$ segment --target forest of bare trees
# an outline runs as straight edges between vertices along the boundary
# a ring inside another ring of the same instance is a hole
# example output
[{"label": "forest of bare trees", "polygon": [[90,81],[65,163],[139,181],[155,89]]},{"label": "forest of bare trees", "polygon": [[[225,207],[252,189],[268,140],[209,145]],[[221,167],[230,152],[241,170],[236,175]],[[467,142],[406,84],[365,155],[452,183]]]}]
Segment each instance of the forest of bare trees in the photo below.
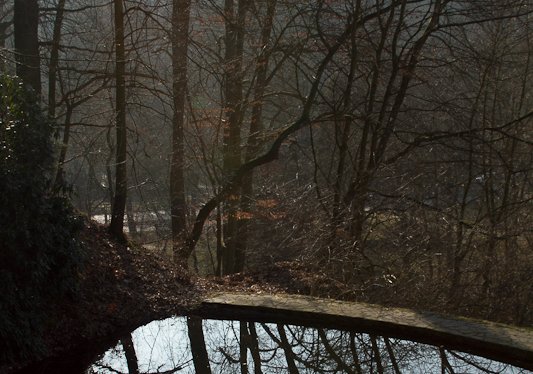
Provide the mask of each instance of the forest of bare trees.
[{"label": "forest of bare trees", "polygon": [[76,208],[108,225],[115,237],[135,239],[202,274],[225,275],[249,269],[267,268],[278,261],[296,261],[346,287],[342,297],[407,305],[442,305],[481,313],[487,318],[507,312],[515,321],[529,321],[533,277],[533,47],[533,4],[526,0],[182,0],[162,1],[112,0],[0,0],[0,66],[5,73],[19,75],[27,86],[40,94],[41,104],[57,125],[55,132],[58,149],[54,181],[70,183]]}]

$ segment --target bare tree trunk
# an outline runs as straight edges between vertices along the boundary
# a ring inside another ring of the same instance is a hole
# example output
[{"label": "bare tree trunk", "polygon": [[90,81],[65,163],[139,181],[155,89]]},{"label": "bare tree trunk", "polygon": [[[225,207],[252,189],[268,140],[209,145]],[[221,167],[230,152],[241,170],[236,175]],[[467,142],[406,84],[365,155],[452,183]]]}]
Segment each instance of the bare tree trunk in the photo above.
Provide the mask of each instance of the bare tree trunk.
[{"label": "bare tree trunk", "polygon": [[112,216],[109,230],[117,239],[125,241],[123,230],[125,209],[127,196],[127,139],[126,116],[125,77],[125,57],[124,34],[124,12],[122,0],[114,0],[115,35],[116,63],[115,77],[116,81],[116,149],[115,188],[112,210]]},{"label": "bare tree trunk", "polygon": [[188,317],[187,319],[188,333],[191,345],[191,350],[196,374],[210,374],[211,370],[203,332],[202,327],[202,319],[195,317]]},{"label": "bare tree trunk", "polygon": [[139,374],[138,362],[136,353],[134,345],[132,339],[131,334],[128,334],[127,336],[121,339],[121,342],[124,350],[128,368],[128,374]]},{"label": "bare tree trunk", "polygon": [[[339,157],[337,165],[334,186],[331,231],[327,245],[323,248],[329,248],[327,253],[323,251],[320,256],[319,261],[323,262],[329,259],[330,256],[334,256],[337,249],[336,236],[337,230],[341,227],[343,222],[344,210],[341,203],[342,192],[345,181],[345,171],[348,155],[348,143],[350,131],[352,124],[351,120],[348,115],[341,123],[335,122],[335,137],[339,151]],[[352,98],[352,90],[354,82],[355,70],[357,63],[357,58],[358,52],[356,46],[355,29],[350,38],[350,67],[347,80],[347,85],[343,97],[343,104],[344,110],[348,113]],[[361,1],[358,0],[355,9],[356,18],[359,16]]]},{"label": "bare tree trunk", "polygon": [[71,124],[71,120],[73,111],[73,106],[66,100],[66,109],[63,136],[60,149],[59,157],[57,163],[57,167],[56,174],[54,182],[54,190],[59,191],[65,183],[64,178],[64,165],[66,158],[67,150],[70,137]]},{"label": "bare tree trunk", "polygon": [[255,323],[251,322],[248,324],[250,343],[249,341],[249,346],[251,354],[254,364],[254,374],[262,374],[261,360],[257,332],[255,327]]},{"label": "bare tree trunk", "polygon": [[129,235],[133,237],[137,237],[137,226],[135,220],[135,214],[132,203],[131,198],[127,199],[126,207],[126,211],[127,223]]},{"label": "bare tree trunk", "polygon": [[[54,22],[52,41],[49,64],[48,79],[48,116],[55,121],[56,111],[56,93],[57,71],[59,59],[59,51],[61,36],[61,32],[64,14],[65,0],[59,0],[57,5],[56,16]],[[64,134],[60,152],[60,156],[57,164],[57,168],[53,186],[54,190],[59,191],[64,184],[64,171],[63,164],[65,160],[70,134],[70,121],[73,109],[66,99],[66,117],[64,127]],[[56,130],[56,136],[60,135],[59,125]]]},{"label": "bare tree trunk", "polygon": [[25,86],[33,89],[38,97],[41,93],[40,62],[38,39],[39,9],[37,0],[15,0],[14,5],[14,34],[16,69],[17,74],[22,80]]},{"label": "bare tree trunk", "polygon": [[52,44],[49,63],[48,82],[48,116],[53,119],[55,118],[56,104],[56,90],[57,72],[59,57],[59,49],[61,37],[61,32],[64,14],[65,0],[59,0],[57,6],[56,14],[53,31]]},{"label": "bare tree trunk", "polygon": [[[0,54],[4,50],[6,46],[5,44],[7,37],[7,31],[11,23],[7,18],[8,16],[6,6],[6,0],[0,0]],[[2,53],[0,56],[0,71],[4,71],[5,67],[5,57]]]},{"label": "bare tree trunk", "polygon": [[[241,165],[241,127],[243,111],[242,104],[242,67],[245,19],[248,6],[248,0],[238,0],[236,5],[234,0],[225,0],[224,6],[225,18],[225,54],[224,61],[225,67],[224,94],[226,119],[223,130],[223,165],[224,179],[230,178]],[[229,196],[224,205],[225,213],[227,217],[224,227],[224,243],[222,261],[222,274],[229,274],[237,272],[242,269],[237,268],[237,257],[242,256],[237,253],[242,251],[238,241],[238,219],[237,215],[240,203],[240,190]]]},{"label": "bare tree trunk", "polygon": [[363,373],[359,357],[359,353],[357,349],[357,345],[355,340],[356,338],[356,333],[352,332],[350,332],[350,350],[352,354],[354,365],[354,367],[356,374],[361,374]]},{"label": "bare tree trunk", "polygon": [[389,357],[393,368],[395,373],[397,374],[401,374],[401,370],[400,369],[394,353],[394,351],[389,338],[385,337],[384,336],[384,340]]},{"label": "bare tree trunk", "polygon": [[180,262],[186,266],[188,257],[184,251],[186,234],[186,207],[184,173],[184,118],[187,78],[187,57],[190,4],[190,0],[173,0],[172,27],[172,61],[173,83],[173,122],[172,145],[172,158],[170,172],[170,179],[171,221],[174,259]]},{"label": "bare tree trunk", "polygon": [[286,333],[284,329],[284,325],[277,324],[277,328],[280,338],[280,344],[285,354],[286,361],[287,365],[287,369],[290,374],[298,374],[299,372],[296,366],[295,361],[296,357],[288,340]]},{"label": "bare tree trunk", "polygon": [[244,320],[239,322],[240,348],[239,361],[241,372],[241,374],[248,374],[248,362],[247,358],[249,334],[247,328],[247,324]]},{"label": "bare tree trunk", "polygon": [[370,335],[371,344],[373,355],[373,360],[376,364],[377,368],[377,372],[380,374],[384,374],[384,370],[381,355],[378,344],[377,343],[377,339],[375,335]]},{"label": "bare tree trunk", "polygon": [[[248,162],[258,155],[261,149],[260,135],[262,131],[262,121],[263,99],[267,82],[267,75],[270,53],[267,47],[270,39],[277,0],[270,0],[267,5],[267,13],[262,27],[260,44],[262,51],[257,59],[255,71],[256,79],[250,124],[249,136],[247,142],[245,161]],[[237,241],[241,249],[237,252],[236,264],[237,269],[244,269],[244,264],[248,238],[248,223],[251,216],[245,215],[238,223],[237,233],[238,237]],[[253,204],[253,197],[254,193],[253,184],[253,169],[243,179],[241,209],[245,214],[250,212]]]},{"label": "bare tree trunk", "polygon": [[[111,134],[112,130],[112,126],[109,126],[106,132],[106,143],[110,152],[107,154],[105,166],[106,172],[107,187],[106,191],[109,199],[110,208],[112,213],[113,209],[113,200],[114,194],[113,183],[112,166],[114,147],[112,140]],[[106,215],[106,225],[107,223],[107,213]]]},{"label": "bare tree trunk", "polygon": [[220,276],[222,275],[222,267],[223,249],[222,226],[222,219],[221,208],[220,204],[217,204],[216,213],[216,254],[217,264],[216,266],[215,275]]}]

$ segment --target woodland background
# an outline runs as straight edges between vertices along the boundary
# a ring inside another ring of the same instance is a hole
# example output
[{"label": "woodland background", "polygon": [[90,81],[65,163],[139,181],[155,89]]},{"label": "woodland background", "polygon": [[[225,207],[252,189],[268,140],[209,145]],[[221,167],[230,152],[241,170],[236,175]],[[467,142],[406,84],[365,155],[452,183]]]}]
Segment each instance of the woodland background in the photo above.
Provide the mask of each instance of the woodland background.
[{"label": "woodland background", "polygon": [[58,149],[49,175],[49,190],[70,190],[75,207],[106,224],[117,238],[132,238],[205,275],[226,275],[246,270],[267,268],[278,261],[290,261],[343,285],[343,292],[332,296],[418,307],[431,306],[521,324],[531,324],[532,269],[533,63],[533,4],[526,0],[334,0],[304,1],[282,0],[153,0],[140,2],[127,0],[0,0],[0,38],[1,68],[5,74],[17,74],[37,95],[51,122]]}]

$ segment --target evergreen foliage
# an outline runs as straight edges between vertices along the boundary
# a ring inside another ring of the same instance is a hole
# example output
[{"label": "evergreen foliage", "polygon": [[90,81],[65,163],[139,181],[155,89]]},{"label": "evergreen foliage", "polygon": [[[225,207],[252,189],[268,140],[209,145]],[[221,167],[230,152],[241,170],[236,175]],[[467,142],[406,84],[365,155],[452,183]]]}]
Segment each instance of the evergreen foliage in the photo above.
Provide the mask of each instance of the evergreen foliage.
[{"label": "evergreen foliage", "polygon": [[54,161],[52,134],[53,127],[41,110],[32,94],[24,89],[16,78],[0,76],[0,295],[0,361],[8,361],[24,357],[37,355],[42,349],[40,329],[47,317],[47,311],[52,302],[73,293],[76,286],[76,274],[81,258],[81,252],[76,236],[81,226],[81,221],[74,213],[66,196],[50,192],[51,178]]}]

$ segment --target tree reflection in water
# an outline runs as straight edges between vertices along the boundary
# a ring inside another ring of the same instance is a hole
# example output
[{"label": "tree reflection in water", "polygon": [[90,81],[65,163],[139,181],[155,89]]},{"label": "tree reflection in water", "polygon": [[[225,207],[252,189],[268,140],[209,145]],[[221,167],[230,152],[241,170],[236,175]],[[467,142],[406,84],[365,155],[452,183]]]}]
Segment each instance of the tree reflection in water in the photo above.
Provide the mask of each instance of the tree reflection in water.
[{"label": "tree reflection in water", "polygon": [[87,373],[251,373],[352,373],[356,374],[371,373],[525,373],[529,371],[473,355],[409,341],[362,333],[288,325],[255,323],[235,321],[202,320],[195,317],[176,317],[162,321],[155,321],[134,331],[130,336],[123,337],[115,347],[107,352],[87,370]]}]

